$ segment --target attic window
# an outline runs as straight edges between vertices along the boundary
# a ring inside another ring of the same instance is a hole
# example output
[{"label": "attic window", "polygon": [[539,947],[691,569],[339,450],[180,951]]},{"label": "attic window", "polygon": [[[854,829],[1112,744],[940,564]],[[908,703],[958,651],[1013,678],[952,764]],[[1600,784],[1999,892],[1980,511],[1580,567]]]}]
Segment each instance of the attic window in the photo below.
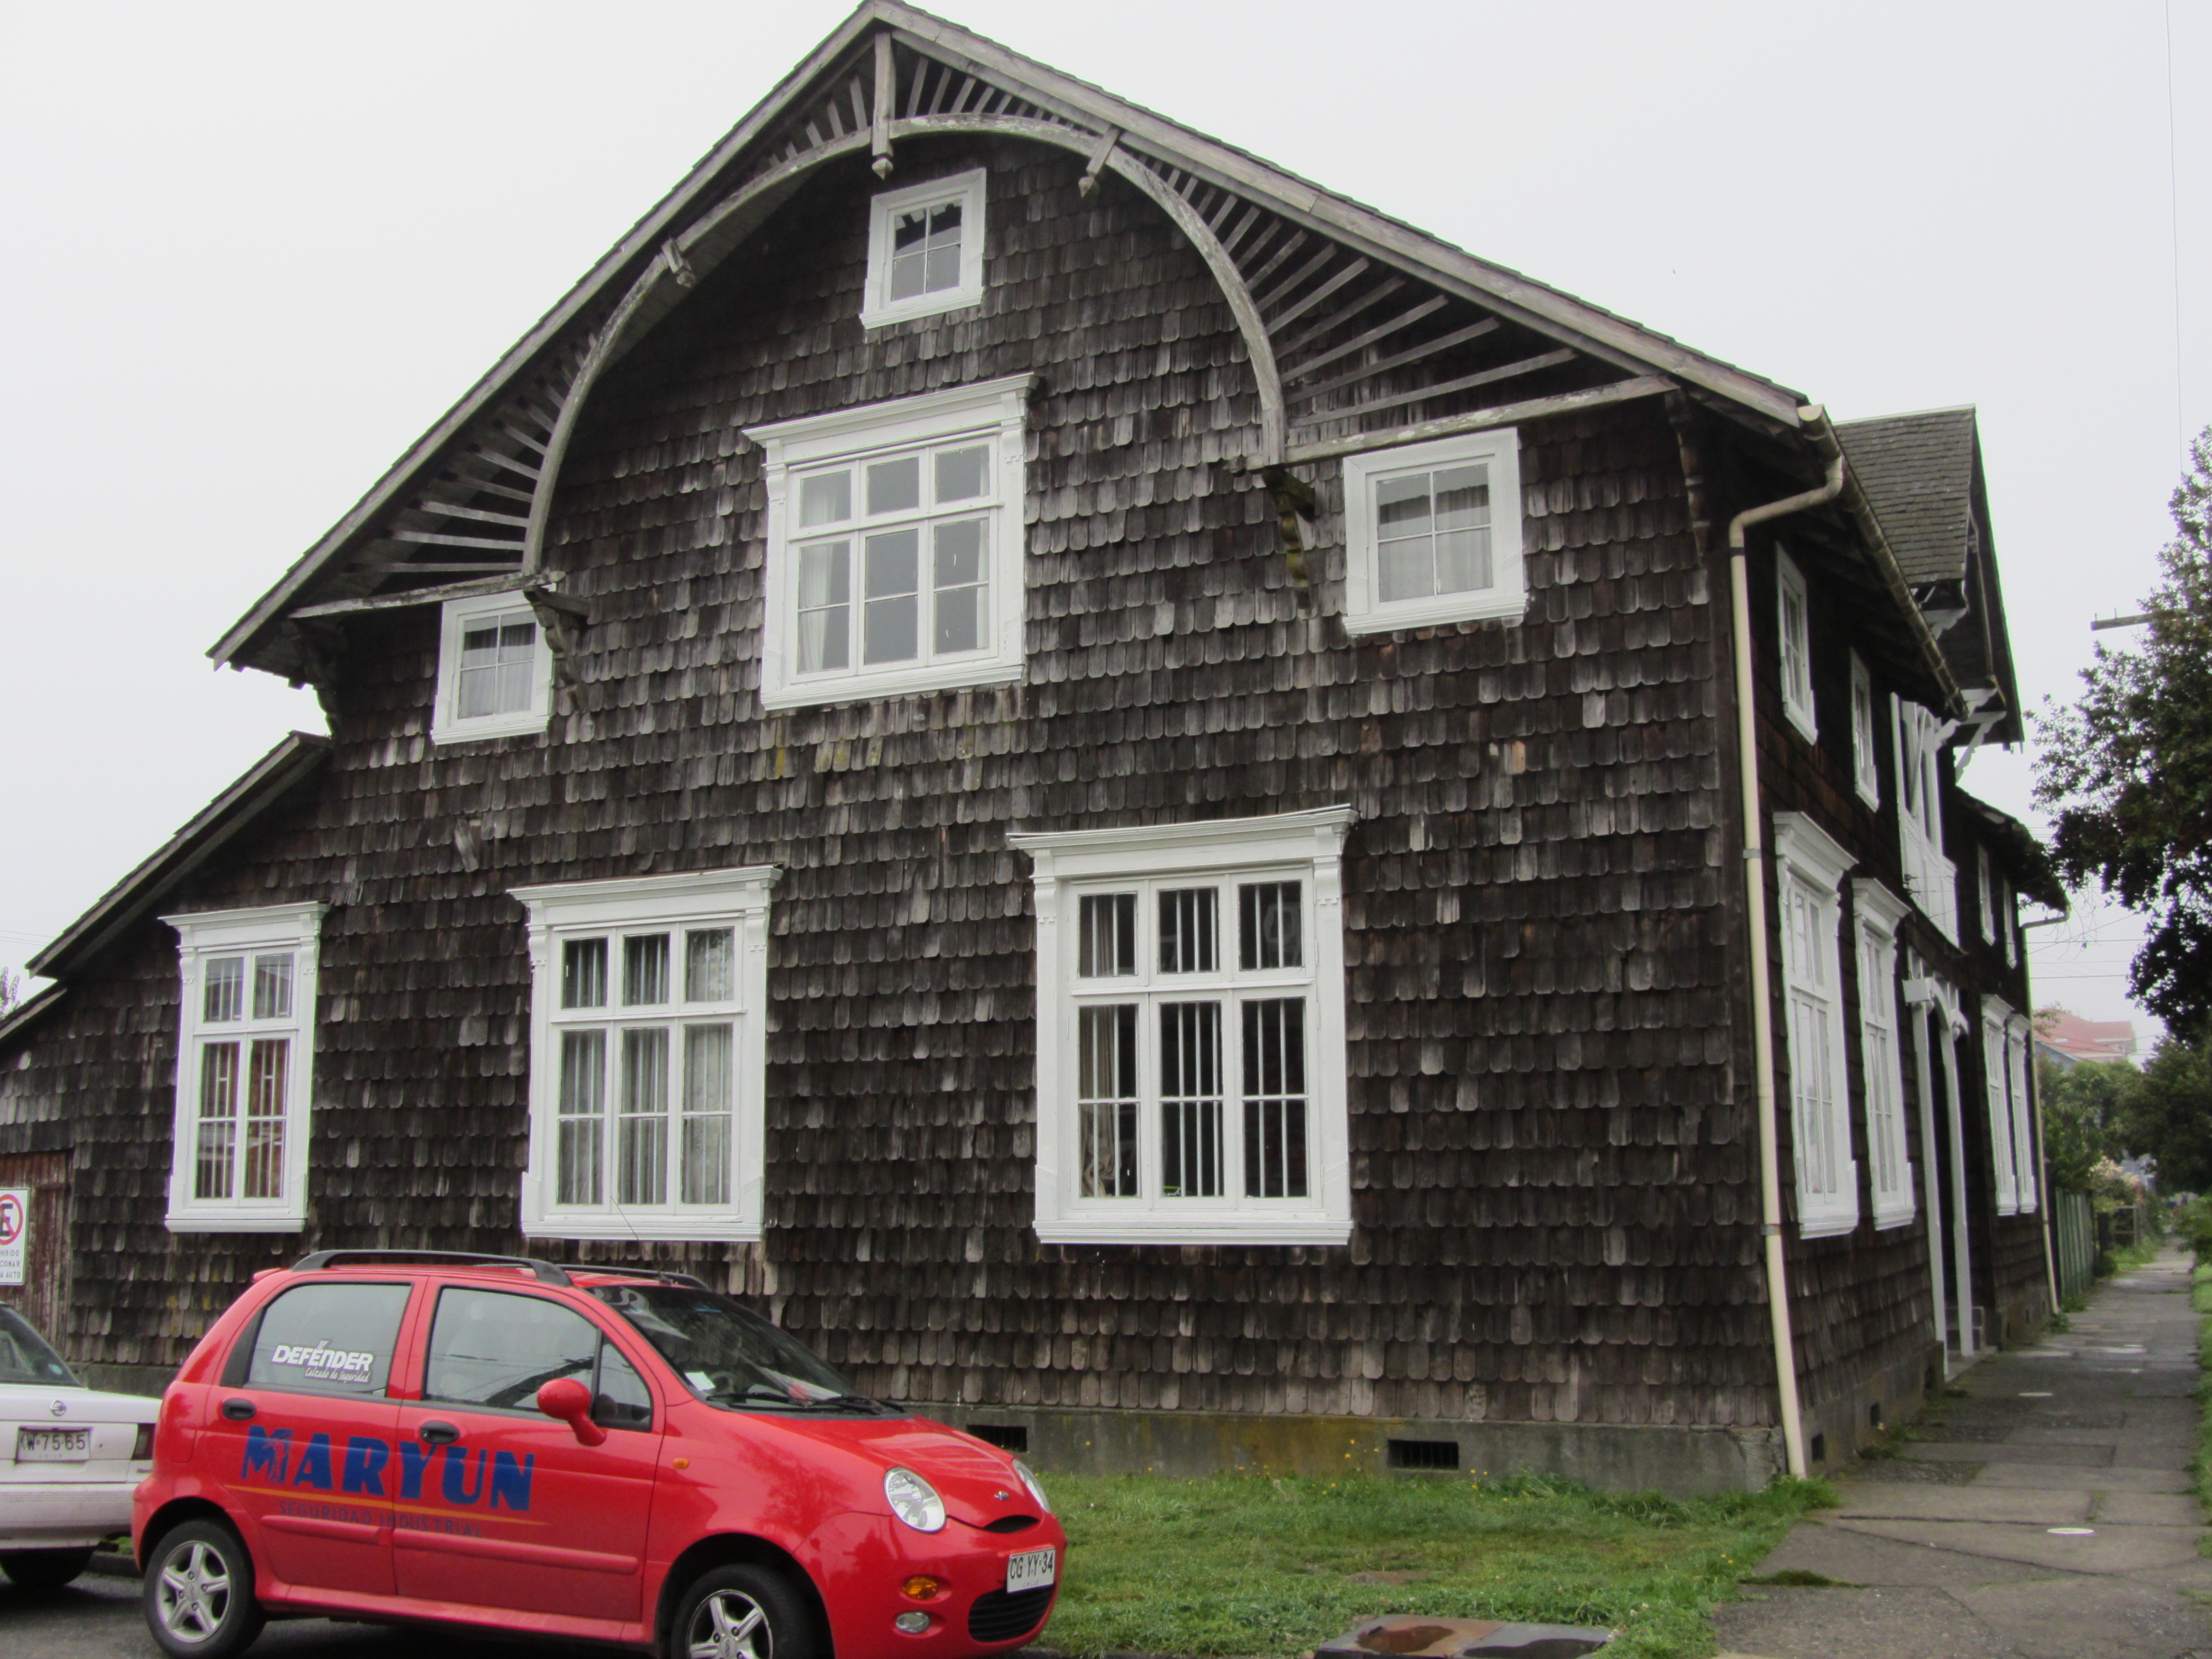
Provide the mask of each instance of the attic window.
[{"label": "attic window", "polygon": [[434,743],[453,743],[532,733],[545,730],[550,713],[551,659],[541,626],[528,603],[518,593],[509,592],[448,600],[442,608],[439,668],[431,732]]},{"label": "attic window", "polygon": [[863,324],[872,328],[979,304],[982,293],[982,254],[987,172],[980,169],[876,196],[872,204],[866,287],[861,313]]},{"label": "attic window", "polygon": [[1526,609],[1516,431],[1502,429],[1346,458],[1343,475],[1347,555],[1344,622],[1347,631],[1358,635],[1456,622],[1520,618]]}]

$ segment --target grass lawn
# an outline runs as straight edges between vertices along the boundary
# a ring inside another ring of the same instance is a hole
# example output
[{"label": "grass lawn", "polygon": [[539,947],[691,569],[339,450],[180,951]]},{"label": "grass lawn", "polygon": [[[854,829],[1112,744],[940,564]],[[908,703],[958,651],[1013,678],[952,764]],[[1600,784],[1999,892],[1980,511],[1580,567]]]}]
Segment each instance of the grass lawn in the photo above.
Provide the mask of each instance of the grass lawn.
[{"label": "grass lawn", "polygon": [[1536,1476],[1490,1480],[1465,1475],[1334,1480],[1231,1476],[1187,1481],[1143,1476],[1052,1478],[1048,1486],[1071,1540],[1064,1589],[1042,1645],[1071,1655],[1294,1656],[1380,1613],[1605,1626],[1622,1631],[1607,1659],[1696,1659],[1714,1650],[1705,1614],[1810,1506],[1835,1500],[1822,1483],[1784,1480],[1764,1492],[1674,1502],[1651,1494],[1612,1497]]},{"label": "grass lawn", "polygon": [[[2197,1437],[2197,1452],[2192,1471],[2199,1499],[2212,1507],[2212,1316],[2200,1319],[2199,1368],[2208,1374],[2198,1382],[2197,1395],[2203,1409]],[[2212,1265],[2196,1265],[2191,1276],[2192,1309],[2201,1316],[2212,1316]],[[2212,1532],[2199,1538],[2199,1554],[2212,1554]]]}]

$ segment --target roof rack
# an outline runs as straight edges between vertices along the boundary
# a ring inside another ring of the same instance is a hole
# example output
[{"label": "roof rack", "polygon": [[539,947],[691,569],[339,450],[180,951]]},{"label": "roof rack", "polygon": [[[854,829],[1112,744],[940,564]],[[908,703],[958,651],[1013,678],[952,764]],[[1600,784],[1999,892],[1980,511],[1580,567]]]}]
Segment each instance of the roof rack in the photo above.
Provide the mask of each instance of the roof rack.
[{"label": "roof rack", "polygon": [[295,1272],[310,1272],[329,1268],[342,1261],[370,1263],[377,1261],[433,1261],[527,1268],[539,1283],[568,1287],[572,1282],[568,1273],[556,1264],[526,1257],[440,1250],[360,1249],[318,1251],[303,1257],[293,1266]]},{"label": "roof rack", "polygon": [[592,1262],[571,1264],[570,1271],[577,1273],[599,1273],[648,1279],[713,1292],[713,1287],[695,1275],[673,1270]]}]

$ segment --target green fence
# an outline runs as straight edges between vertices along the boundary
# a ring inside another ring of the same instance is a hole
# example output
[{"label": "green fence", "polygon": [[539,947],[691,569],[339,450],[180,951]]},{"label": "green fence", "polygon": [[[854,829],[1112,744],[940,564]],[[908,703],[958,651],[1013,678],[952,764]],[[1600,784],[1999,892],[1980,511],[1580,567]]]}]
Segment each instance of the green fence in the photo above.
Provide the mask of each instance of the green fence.
[{"label": "green fence", "polygon": [[2052,1194],[2056,1259],[2062,1300],[2087,1292],[2093,1284],[2096,1249],[2096,1229],[2090,1200],[2087,1194],[2062,1191]]}]

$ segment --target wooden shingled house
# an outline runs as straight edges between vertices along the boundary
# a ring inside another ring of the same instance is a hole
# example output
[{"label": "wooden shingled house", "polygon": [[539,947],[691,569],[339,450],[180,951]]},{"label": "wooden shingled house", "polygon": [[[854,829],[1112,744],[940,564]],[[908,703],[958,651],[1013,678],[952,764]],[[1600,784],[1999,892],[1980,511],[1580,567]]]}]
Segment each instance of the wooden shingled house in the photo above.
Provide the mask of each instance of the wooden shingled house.
[{"label": "wooden shingled house", "polygon": [[[2038,890],[2032,841],[1960,802],[1955,756],[2020,732],[1977,458],[1832,423],[1807,400],[892,0],[868,0],[555,306],[214,647],[216,660],[314,686],[331,733],[289,738],[37,958],[53,986],[0,1027],[0,1182],[34,1167],[60,1255],[58,1339],[100,1377],[155,1388],[254,1270],[326,1247],[460,1249],[681,1265],[764,1305],[856,1382],[1066,1467],[1522,1467],[1681,1492],[1744,1486],[1838,1460],[1979,1345],[2026,1334],[2049,1309],[2014,896]],[[1965,477],[1969,514],[1905,513],[1906,498]]]}]

